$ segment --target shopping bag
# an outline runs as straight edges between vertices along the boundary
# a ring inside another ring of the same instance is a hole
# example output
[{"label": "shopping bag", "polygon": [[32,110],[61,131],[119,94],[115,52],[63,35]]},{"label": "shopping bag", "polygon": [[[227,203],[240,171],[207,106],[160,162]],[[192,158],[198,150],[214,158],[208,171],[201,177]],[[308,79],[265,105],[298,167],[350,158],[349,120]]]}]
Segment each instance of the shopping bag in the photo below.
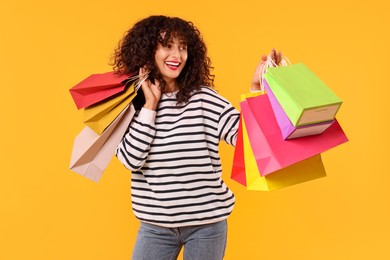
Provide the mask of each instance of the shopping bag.
[{"label": "shopping bag", "polygon": [[287,140],[290,139],[306,136],[320,134],[326,130],[327,128],[331,126],[334,120],[311,124],[299,126],[294,126],[283,109],[270,88],[266,80],[264,80],[263,85],[268,97],[280,129],[282,133],[283,139]]},{"label": "shopping bag", "polygon": [[231,174],[231,178],[243,185],[246,186],[245,166],[244,157],[244,152],[242,132],[242,128],[241,124],[242,120],[242,115],[240,115],[240,121],[237,134],[237,139],[234,151],[233,162]]},{"label": "shopping bag", "polygon": [[316,135],[293,139],[287,141],[283,140],[282,135],[266,93],[255,97],[248,98],[244,101],[240,101],[241,112],[243,116],[251,145],[261,176],[266,175],[326,151],[348,141],[346,136],[339,124],[337,120],[324,132],[320,135]]},{"label": "shopping bag", "polygon": [[90,106],[84,109],[83,118],[83,122],[98,134],[102,134],[103,132],[126,106],[132,101],[136,94],[133,83],[124,92],[112,98],[106,100],[97,104]]},{"label": "shopping bag", "polygon": [[245,120],[243,120],[242,124],[244,155],[245,170],[247,187],[248,190],[263,190],[267,191],[285,187],[304,182],[327,176],[325,170],[320,154],[314,156],[287,167],[274,172],[271,174],[265,176],[261,176],[253,152],[246,130],[245,124]]},{"label": "shopping bag", "polygon": [[320,154],[314,156],[290,166],[277,171],[265,176],[261,176],[251,146],[245,126],[244,120],[241,116],[234,155],[234,157],[231,178],[243,185],[247,187],[247,190],[252,190],[269,191],[278,189],[324,177],[326,176],[326,172]]},{"label": "shopping bag", "polygon": [[118,75],[113,71],[104,73],[98,74],[93,74],[88,77],[73,87],[69,90],[72,97],[78,109],[86,107],[99,102],[107,98],[119,93],[123,91],[125,87],[124,81],[132,75]]},{"label": "shopping bag", "polygon": [[116,148],[128,127],[135,112],[133,105],[129,104],[125,108],[103,133],[99,135],[87,126],[75,137],[70,164],[70,169],[75,172],[92,180],[97,182],[101,177],[108,164],[115,153]]},{"label": "shopping bag", "polygon": [[329,121],[333,120],[342,103],[342,101],[327,85],[302,63],[284,66],[267,68],[264,78],[278,101],[294,126],[299,126]]}]

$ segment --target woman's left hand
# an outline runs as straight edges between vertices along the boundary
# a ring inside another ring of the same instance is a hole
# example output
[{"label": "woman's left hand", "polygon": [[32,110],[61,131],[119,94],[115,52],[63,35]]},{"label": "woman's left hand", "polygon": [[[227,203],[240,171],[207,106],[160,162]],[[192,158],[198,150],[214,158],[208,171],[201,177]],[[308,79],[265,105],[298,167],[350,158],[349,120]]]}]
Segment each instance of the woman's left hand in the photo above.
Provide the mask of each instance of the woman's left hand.
[{"label": "woman's left hand", "polygon": [[[262,55],[262,56],[261,60],[257,66],[251,82],[251,91],[256,91],[261,90],[261,84],[260,79],[262,67],[267,60],[267,55]],[[279,65],[282,59],[282,55],[280,51],[278,52],[273,48],[270,53],[270,56],[273,61],[278,65]]]}]

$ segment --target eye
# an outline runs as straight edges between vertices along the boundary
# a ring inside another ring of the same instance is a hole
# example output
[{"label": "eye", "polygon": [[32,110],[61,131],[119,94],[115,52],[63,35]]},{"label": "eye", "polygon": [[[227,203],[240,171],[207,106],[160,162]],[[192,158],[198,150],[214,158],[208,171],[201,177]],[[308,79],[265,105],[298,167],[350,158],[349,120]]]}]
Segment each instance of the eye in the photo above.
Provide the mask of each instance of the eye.
[{"label": "eye", "polygon": [[167,44],[162,43],[161,46],[164,48],[169,49],[173,46],[172,45],[171,43],[165,43]]},{"label": "eye", "polygon": [[185,51],[187,50],[187,46],[185,45],[181,46],[180,45],[180,50]]}]

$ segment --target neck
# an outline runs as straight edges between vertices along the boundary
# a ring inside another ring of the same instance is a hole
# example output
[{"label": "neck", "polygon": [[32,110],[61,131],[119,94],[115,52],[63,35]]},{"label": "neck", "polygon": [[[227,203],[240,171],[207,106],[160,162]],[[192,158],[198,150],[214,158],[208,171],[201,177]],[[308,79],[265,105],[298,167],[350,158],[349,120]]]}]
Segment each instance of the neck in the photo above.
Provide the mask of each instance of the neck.
[{"label": "neck", "polygon": [[172,82],[166,82],[166,91],[164,91],[168,93],[173,92],[174,92],[179,89],[178,88],[176,85],[176,82],[174,81],[170,81]]}]

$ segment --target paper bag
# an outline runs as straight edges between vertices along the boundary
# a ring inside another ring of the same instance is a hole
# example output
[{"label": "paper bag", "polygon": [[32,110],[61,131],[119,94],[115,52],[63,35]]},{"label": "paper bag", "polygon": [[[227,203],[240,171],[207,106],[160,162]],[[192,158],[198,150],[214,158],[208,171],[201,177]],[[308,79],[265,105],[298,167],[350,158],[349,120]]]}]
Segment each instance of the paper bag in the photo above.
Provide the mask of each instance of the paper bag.
[{"label": "paper bag", "polygon": [[321,157],[321,155],[317,155],[288,167],[282,169],[265,176],[261,176],[254,156],[246,130],[244,120],[241,118],[237,138],[237,142],[235,148],[233,166],[231,178],[237,181],[248,188],[246,190],[254,190],[269,191],[282,188],[327,176],[326,174]]},{"label": "paper bag", "polygon": [[334,119],[338,110],[342,103],[341,99],[337,97],[335,93],[320,79],[303,64],[302,63],[284,66],[267,68],[264,77],[273,93],[287,115],[294,126],[299,126],[323,122],[330,121]]},{"label": "paper bag", "polygon": [[264,89],[265,89],[277,121],[277,122],[282,133],[283,139],[287,140],[290,139],[306,136],[320,134],[333,124],[334,120],[300,126],[294,126],[283,109],[274,95],[265,79],[263,82]]},{"label": "paper bag", "polygon": [[244,156],[244,152],[242,132],[242,128],[241,124],[242,120],[242,115],[240,115],[240,121],[238,130],[237,135],[237,139],[234,152],[233,162],[231,174],[231,178],[243,185],[246,186],[245,165]]},{"label": "paper bag", "polygon": [[88,77],[73,87],[69,90],[72,97],[78,109],[84,108],[101,101],[105,99],[123,91],[125,87],[124,81],[130,77],[130,75],[123,75],[119,76],[112,71],[100,74],[93,74]]},{"label": "paper bag", "polygon": [[100,179],[103,172],[108,165],[115,152],[116,148],[128,127],[135,112],[134,107],[130,104],[125,108],[105,131],[104,131],[101,136],[88,127],[86,127],[76,136],[73,147],[70,164],[70,169],[75,172],[97,182]]},{"label": "paper bag", "polygon": [[91,106],[84,109],[83,119],[84,123],[88,126],[98,134],[102,134],[103,132],[119,114],[132,100],[135,97],[136,93],[134,89],[134,83],[128,87],[126,91],[112,98],[108,99],[104,102],[99,103]]},{"label": "paper bag", "polygon": [[279,170],[326,151],[348,141],[346,136],[340,126],[337,120],[322,134],[293,139],[286,141],[283,138],[268,98],[266,94],[255,97],[248,98],[244,101],[240,102],[241,110],[245,123],[246,128],[254,155],[261,175],[263,176]]}]

